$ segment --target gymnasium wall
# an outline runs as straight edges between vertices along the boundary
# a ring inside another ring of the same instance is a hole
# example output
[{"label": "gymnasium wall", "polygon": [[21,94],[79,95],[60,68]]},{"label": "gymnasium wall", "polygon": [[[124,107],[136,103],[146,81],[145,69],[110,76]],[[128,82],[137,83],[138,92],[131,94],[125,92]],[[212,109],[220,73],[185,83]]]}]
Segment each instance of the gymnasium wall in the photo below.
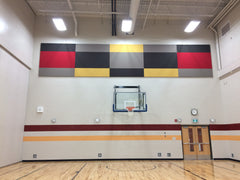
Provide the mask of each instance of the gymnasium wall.
[{"label": "gymnasium wall", "polygon": [[[26,124],[23,142],[23,160],[44,159],[104,159],[113,158],[117,159],[124,158],[182,158],[181,132],[179,124],[174,122],[174,118],[182,118],[182,124],[192,124],[191,108],[198,108],[199,112],[198,119],[200,124],[209,124],[209,118],[215,118],[219,123],[224,122],[222,116],[219,80],[217,76],[215,43],[213,33],[203,27],[190,35],[183,32],[185,23],[176,21],[152,23],[143,30],[136,31],[134,36],[127,36],[119,32],[117,37],[111,37],[110,20],[90,19],[79,18],[79,37],[74,37],[73,28],[71,28],[66,32],[57,32],[53,26],[50,17],[37,17],[36,21],[33,63],[33,68],[30,74],[30,83],[28,96]],[[203,77],[192,78],[188,77],[176,78],[116,77],[39,77],[39,71],[40,49],[41,43],[98,44],[171,44],[189,45],[196,44],[210,44],[213,73],[213,77]],[[112,111],[114,85],[140,85],[142,91],[147,93],[148,112],[135,113],[132,117],[125,113],[117,113]],[[44,106],[44,113],[37,113],[37,106]],[[73,26],[71,18],[65,18],[69,28]],[[96,118],[100,118],[100,122],[95,122]],[[51,119],[56,119],[56,123],[52,123]],[[175,128],[165,128],[171,125]]]},{"label": "gymnasium wall", "polygon": [[[219,37],[222,68],[219,73],[220,78],[221,76],[220,84],[220,88],[222,101],[223,111],[224,123],[229,124],[239,123],[240,111],[239,112],[240,102],[240,98],[239,94],[240,88],[240,71],[239,73],[240,65],[240,54],[239,50],[240,46],[239,42],[240,40],[240,3],[231,11],[231,13],[226,16],[218,26]],[[229,147],[227,153],[227,157],[240,160],[240,151],[239,153],[240,145],[240,139],[239,141],[240,133],[240,127],[238,130],[225,132],[226,135],[235,135],[239,139],[234,141],[232,140],[228,140]],[[223,34],[223,29],[229,23],[229,27],[228,31]],[[232,158],[232,153],[234,155]]]},{"label": "gymnasium wall", "polygon": [[14,163],[22,160],[22,140],[23,136],[26,107],[29,73],[29,69],[31,65],[33,49],[33,31],[34,17],[30,9],[26,5],[24,0],[15,1],[13,0],[2,0],[0,3],[0,22],[1,26],[0,31],[0,99],[0,167]]}]

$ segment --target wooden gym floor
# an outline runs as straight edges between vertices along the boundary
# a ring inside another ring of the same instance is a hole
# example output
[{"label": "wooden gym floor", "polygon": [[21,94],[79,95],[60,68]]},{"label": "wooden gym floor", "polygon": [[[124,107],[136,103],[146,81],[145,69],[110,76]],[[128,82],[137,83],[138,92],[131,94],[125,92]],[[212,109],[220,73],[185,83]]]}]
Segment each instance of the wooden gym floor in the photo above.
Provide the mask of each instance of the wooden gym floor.
[{"label": "wooden gym floor", "polygon": [[53,161],[31,162],[22,162],[0,168],[0,180],[36,180],[34,179],[42,180],[131,180],[184,180],[182,179],[191,180],[240,180],[240,163],[235,161],[221,160],[214,161],[212,160],[201,160],[195,161],[177,160],[179,161],[171,160],[166,161],[160,160],[113,160],[109,161]]}]

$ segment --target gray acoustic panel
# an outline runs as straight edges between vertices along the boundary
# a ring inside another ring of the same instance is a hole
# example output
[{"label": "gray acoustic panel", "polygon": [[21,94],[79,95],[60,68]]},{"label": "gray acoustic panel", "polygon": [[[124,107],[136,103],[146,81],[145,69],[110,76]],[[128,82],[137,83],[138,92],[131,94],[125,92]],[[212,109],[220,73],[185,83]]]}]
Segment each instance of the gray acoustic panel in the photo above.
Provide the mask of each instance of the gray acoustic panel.
[{"label": "gray acoustic panel", "polygon": [[212,69],[178,69],[179,71],[179,77],[213,77],[213,74]]},{"label": "gray acoustic panel", "polygon": [[177,46],[175,45],[144,45],[144,52],[166,52],[164,53],[169,52],[177,52]]},{"label": "gray acoustic panel", "polygon": [[39,71],[39,76],[50,77],[74,77],[74,68],[40,68]]},{"label": "gray acoustic panel", "polygon": [[135,53],[129,52],[125,53],[121,52],[114,52],[110,53],[110,68],[144,68],[143,57],[143,53]]},{"label": "gray acoustic panel", "polygon": [[110,45],[108,44],[77,44],[76,47],[76,52],[109,52],[110,50]]}]

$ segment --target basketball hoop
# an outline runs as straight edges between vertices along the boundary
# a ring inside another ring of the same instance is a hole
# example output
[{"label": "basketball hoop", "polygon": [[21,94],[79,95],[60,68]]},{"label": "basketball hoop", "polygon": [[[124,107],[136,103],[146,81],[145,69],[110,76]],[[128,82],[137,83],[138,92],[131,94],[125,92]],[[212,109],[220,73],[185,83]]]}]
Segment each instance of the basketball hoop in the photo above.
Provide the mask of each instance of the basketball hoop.
[{"label": "basketball hoop", "polygon": [[128,116],[132,116],[134,113],[133,109],[136,107],[130,106],[125,108],[128,110]]}]

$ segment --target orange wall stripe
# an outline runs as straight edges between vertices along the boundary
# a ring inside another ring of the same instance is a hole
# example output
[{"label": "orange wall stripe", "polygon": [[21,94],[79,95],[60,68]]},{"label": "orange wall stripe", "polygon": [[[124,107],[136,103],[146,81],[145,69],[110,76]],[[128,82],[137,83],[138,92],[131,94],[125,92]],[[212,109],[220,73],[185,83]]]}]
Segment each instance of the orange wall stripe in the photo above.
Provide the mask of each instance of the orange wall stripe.
[{"label": "orange wall stripe", "polygon": [[227,140],[236,141],[240,141],[240,136],[234,135],[236,136],[232,135],[212,135],[211,138],[211,140]]},{"label": "orange wall stripe", "polygon": [[175,137],[175,140],[181,140],[181,136],[179,135],[167,135],[166,137],[162,135],[154,135],[144,136],[138,135],[135,135],[131,136],[27,136],[23,137],[23,141],[25,142],[30,141],[108,141],[127,140],[173,140]]}]

